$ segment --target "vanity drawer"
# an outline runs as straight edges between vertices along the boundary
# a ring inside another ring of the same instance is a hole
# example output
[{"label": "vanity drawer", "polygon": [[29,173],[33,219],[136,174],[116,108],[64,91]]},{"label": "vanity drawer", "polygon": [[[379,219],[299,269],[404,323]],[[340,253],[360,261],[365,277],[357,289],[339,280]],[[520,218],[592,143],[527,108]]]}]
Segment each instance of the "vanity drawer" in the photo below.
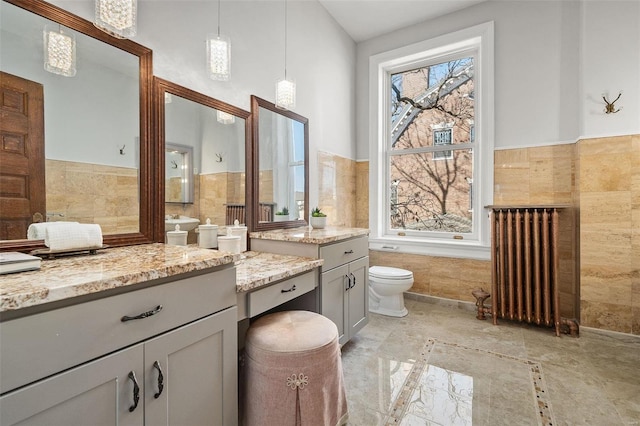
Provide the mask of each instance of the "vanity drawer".
[{"label": "vanity drawer", "polygon": [[261,288],[247,294],[247,317],[253,317],[313,290],[316,286],[316,279],[317,275],[316,271],[309,271],[309,272],[290,278],[269,286]]},{"label": "vanity drawer", "polygon": [[359,237],[353,239],[323,246],[320,247],[320,258],[324,259],[324,263],[321,268],[322,271],[327,271],[339,266],[368,255],[368,238],[364,237]]},{"label": "vanity drawer", "polygon": [[[235,268],[226,268],[221,270],[164,283],[125,293],[107,297],[15,319],[0,323],[0,389],[2,393],[45,377],[162,333],[236,304]],[[124,316],[135,316],[152,311],[161,305],[162,309],[155,314],[139,319],[121,321]]]}]

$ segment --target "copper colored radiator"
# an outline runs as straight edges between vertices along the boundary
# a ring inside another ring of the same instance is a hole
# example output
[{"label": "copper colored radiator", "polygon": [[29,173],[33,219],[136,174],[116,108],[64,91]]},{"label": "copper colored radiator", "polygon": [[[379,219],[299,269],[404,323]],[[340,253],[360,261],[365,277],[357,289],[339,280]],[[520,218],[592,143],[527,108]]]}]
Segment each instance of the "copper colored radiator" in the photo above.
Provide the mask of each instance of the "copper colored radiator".
[{"label": "copper colored radiator", "polygon": [[[557,208],[540,208],[536,207],[518,208],[501,208],[493,207],[491,218],[492,252],[492,275],[491,308],[484,308],[481,303],[490,295],[482,290],[475,291],[479,308],[478,318],[484,317],[481,308],[492,315],[493,323],[497,324],[498,318],[554,327],[557,335],[560,335],[562,325],[568,322],[560,317],[558,270],[559,260],[559,213]],[[577,324],[569,324],[572,334],[577,334]]]},{"label": "copper colored radiator", "polygon": [[245,208],[244,204],[227,204],[226,209],[226,216],[225,225],[233,225],[236,219],[241,224],[245,223]]}]

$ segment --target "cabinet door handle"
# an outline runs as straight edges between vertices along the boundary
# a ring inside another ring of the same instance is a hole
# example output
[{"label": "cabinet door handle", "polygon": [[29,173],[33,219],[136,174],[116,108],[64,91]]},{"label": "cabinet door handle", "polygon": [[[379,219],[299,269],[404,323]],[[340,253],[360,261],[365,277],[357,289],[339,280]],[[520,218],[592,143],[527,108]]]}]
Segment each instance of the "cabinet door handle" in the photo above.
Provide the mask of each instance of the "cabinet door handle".
[{"label": "cabinet door handle", "polygon": [[345,256],[347,254],[353,254],[354,252],[354,250],[350,249],[352,250],[344,251]]},{"label": "cabinet door handle", "polygon": [[344,278],[345,277],[348,281],[348,284],[346,286],[345,291],[348,291],[351,287],[351,278],[350,276],[345,274]]},{"label": "cabinet door handle", "polygon": [[158,377],[157,382],[158,390],[159,391],[154,394],[154,398],[159,398],[163,391],[164,385],[164,379],[162,370],[159,362],[156,360],[153,365],[154,368],[157,369],[158,373]]},{"label": "cabinet door handle", "polygon": [[284,290],[286,289],[281,289],[281,293],[285,293],[295,291],[296,289],[295,283],[290,289]]},{"label": "cabinet door handle", "polygon": [[129,412],[133,412],[137,407],[139,402],[139,393],[140,389],[134,371],[130,371],[128,375],[128,378],[133,381],[134,386],[133,391],[133,401],[134,401],[133,405],[129,407]]},{"label": "cabinet door handle", "polygon": [[350,287],[348,288],[350,289],[356,286],[356,277],[352,274],[354,273],[350,273],[350,277],[352,278],[352,283]]},{"label": "cabinet door handle", "polygon": [[163,305],[158,305],[157,307],[149,311],[141,313],[141,314],[134,316],[124,316],[121,318],[121,322],[125,322],[133,320],[143,319],[157,314],[163,309]]}]

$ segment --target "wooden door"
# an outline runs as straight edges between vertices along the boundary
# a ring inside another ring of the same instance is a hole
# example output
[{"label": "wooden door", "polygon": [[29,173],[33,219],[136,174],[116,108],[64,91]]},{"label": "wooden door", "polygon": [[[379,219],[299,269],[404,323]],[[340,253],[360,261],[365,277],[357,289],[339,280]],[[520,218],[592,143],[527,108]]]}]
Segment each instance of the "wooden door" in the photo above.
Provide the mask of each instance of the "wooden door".
[{"label": "wooden door", "polygon": [[43,86],[38,83],[5,73],[0,71],[1,88],[0,97],[0,240],[15,239],[26,239],[27,229],[30,223],[44,221],[46,217],[44,143]]}]

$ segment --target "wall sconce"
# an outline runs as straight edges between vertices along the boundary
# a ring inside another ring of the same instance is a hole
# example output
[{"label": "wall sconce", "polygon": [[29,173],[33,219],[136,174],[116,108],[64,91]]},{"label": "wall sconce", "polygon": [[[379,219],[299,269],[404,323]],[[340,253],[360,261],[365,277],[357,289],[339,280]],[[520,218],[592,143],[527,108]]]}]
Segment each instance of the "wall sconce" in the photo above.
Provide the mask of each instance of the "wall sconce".
[{"label": "wall sconce", "polygon": [[60,26],[56,30],[47,25],[43,31],[44,47],[44,69],[52,73],[68,77],[72,77],[76,75],[76,44],[75,35],[71,33],[65,33]]},{"label": "wall sconce", "polygon": [[235,122],[235,118],[236,117],[231,114],[218,110],[217,113],[217,121],[222,124],[232,124]]},{"label": "wall sconce", "polygon": [[207,69],[208,75],[211,79],[221,81],[227,81],[230,77],[231,46],[230,39],[227,37],[220,35],[220,0],[218,0],[218,19],[217,34],[208,34],[206,43],[207,63]]},{"label": "wall sconce", "polygon": [[285,0],[284,3],[284,72],[284,78],[276,83],[276,96],[275,107],[286,110],[295,108],[296,98],[296,85],[294,81],[287,79],[287,11],[287,1]]},{"label": "wall sconce", "polygon": [[136,35],[137,4],[137,0],[95,0],[95,16],[94,25],[98,28],[118,38],[130,38]]}]

